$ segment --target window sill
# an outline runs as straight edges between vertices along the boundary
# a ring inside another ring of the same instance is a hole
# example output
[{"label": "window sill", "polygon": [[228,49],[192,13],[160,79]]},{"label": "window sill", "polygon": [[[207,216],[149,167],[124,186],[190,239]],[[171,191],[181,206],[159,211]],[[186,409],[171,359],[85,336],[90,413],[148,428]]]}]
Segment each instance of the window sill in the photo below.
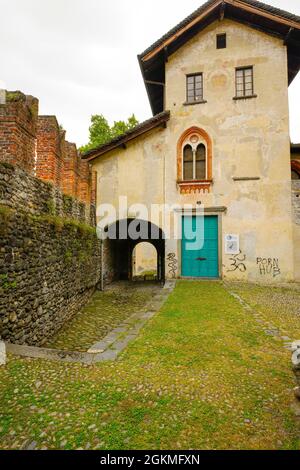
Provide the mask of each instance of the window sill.
[{"label": "window sill", "polygon": [[184,101],[183,106],[191,106],[189,105],[193,106],[194,105],[207,103],[207,101],[205,100],[200,100],[198,101],[185,102]]},{"label": "window sill", "polygon": [[233,96],[233,100],[237,101],[238,100],[243,100],[257,98],[257,95],[255,94],[247,96],[236,97],[238,96],[234,97]]},{"label": "window sill", "polygon": [[184,194],[191,193],[204,192],[210,192],[210,188],[213,182],[212,178],[211,180],[178,180],[177,183],[180,189],[180,192]]}]

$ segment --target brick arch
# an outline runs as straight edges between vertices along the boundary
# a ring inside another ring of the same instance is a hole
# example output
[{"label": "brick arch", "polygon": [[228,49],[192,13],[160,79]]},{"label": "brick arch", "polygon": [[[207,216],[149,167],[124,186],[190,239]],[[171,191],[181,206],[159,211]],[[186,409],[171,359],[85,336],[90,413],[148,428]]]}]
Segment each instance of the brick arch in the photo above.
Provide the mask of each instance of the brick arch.
[{"label": "brick arch", "polygon": [[300,161],[298,160],[292,160],[291,163],[291,170],[296,172],[299,176],[300,178]]},{"label": "brick arch", "polygon": [[207,152],[206,156],[207,174],[207,179],[203,181],[191,181],[189,186],[185,183],[184,187],[181,185],[181,192],[191,192],[196,190],[200,191],[201,189],[209,191],[212,178],[212,141],[208,133],[203,129],[196,126],[193,126],[183,132],[178,141],[177,146],[177,177],[178,183],[183,185],[182,176],[183,150],[183,145],[186,139],[195,134],[204,140],[206,145]]}]

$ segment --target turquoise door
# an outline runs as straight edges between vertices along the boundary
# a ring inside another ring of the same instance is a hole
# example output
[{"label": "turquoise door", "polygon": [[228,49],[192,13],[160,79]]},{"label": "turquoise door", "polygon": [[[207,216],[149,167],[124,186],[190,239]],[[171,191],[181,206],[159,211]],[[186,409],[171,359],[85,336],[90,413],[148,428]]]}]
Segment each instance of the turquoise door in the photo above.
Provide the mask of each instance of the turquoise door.
[{"label": "turquoise door", "polygon": [[[219,259],[218,236],[218,216],[184,216],[182,219],[182,276],[187,277],[212,278],[219,278]],[[197,238],[197,243],[191,243]]]}]

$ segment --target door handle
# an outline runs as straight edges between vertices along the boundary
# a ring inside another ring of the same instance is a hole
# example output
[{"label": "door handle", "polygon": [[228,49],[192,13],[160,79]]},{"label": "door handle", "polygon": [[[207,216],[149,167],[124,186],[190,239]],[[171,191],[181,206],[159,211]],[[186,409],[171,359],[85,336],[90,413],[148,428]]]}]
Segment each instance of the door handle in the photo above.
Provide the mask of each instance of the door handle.
[{"label": "door handle", "polygon": [[198,261],[205,261],[208,259],[200,257],[195,259]]}]

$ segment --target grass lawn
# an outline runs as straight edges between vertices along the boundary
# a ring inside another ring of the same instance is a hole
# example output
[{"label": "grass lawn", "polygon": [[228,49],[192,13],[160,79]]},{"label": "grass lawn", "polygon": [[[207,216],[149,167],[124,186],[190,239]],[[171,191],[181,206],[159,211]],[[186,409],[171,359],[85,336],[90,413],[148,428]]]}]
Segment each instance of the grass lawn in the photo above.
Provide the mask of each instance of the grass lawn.
[{"label": "grass lawn", "polygon": [[[299,431],[290,408],[293,398],[294,380],[290,365],[290,354],[276,338],[266,335],[261,326],[227,291],[221,283],[180,281],[162,309],[146,326],[136,341],[132,343],[116,362],[109,362],[92,367],[9,357],[8,367],[0,369],[0,447],[6,449],[23,447],[34,441],[37,448],[128,449],[299,449]],[[272,316],[272,324],[279,327],[276,323],[276,317]]]}]

